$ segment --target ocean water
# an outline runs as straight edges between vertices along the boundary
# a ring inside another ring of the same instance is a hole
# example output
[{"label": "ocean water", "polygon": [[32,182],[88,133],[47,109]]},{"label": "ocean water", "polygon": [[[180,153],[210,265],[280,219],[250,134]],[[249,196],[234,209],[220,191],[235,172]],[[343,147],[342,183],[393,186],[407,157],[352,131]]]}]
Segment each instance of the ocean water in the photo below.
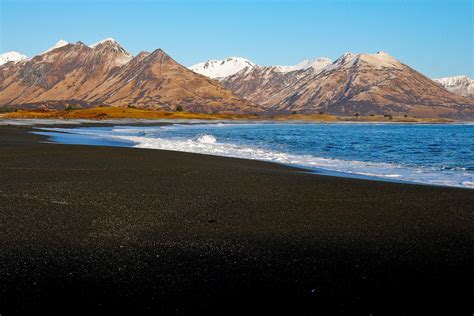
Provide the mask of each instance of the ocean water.
[{"label": "ocean water", "polygon": [[352,123],[340,124],[308,123],[240,123],[220,122],[191,124],[179,123],[157,126],[138,126],[46,128],[36,133],[50,136],[54,142],[95,145],[127,146],[178,151],[261,160],[301,167],[316,171],[345,176],[366,177],[384,180],[420,183],[434,185],[474,188],[474,124],[363,124]]}]

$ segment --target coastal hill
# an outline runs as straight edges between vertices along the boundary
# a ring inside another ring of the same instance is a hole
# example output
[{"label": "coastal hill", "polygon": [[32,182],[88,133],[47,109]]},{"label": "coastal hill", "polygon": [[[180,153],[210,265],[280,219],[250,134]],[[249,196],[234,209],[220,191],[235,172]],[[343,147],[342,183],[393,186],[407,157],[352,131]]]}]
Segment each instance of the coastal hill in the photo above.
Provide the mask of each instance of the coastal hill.
[{"label": "coastal hill", "polygon": [[224,86],[240,96],[258,104],[267,113],[286,113],[295,112],[303,114],[324,113],[339,115],[404,115],[420,117],[440,117],[462,119],[474,119],[474,100],[445,90],[442,86],[384,52],[373,54],[356,54],[346,53],[335,61],[320,67],[307,67],[289,72],[280,70],[280,66],[259,66],[247,67],[232,75],[220,79]]},{"label": "coastal hill", "polygon": [[[81,42],[69,43],[62,40],[43,53],[28,59],[22,55],[9,53],[0,64],[0,111],[63,109],[82,109],[98,107],[129,107],[151,110],[233,114],[286,115],[293,113],[305,115],[324,114],[340,116],[404,116],[422,118],[440,118],[474,120],[474,99],[454,93],[469,89],[443,88],[443,82],[435,82],[384,52],[373,54],[356,54],[346,53],[335,61],[325,58],[306,60],[292,66],[260,66],[244,58],[232,57],[222,60],[212,60],[186,68],[174,60],[161,49],[132,56],[115,40],[109,38],[89,46]],[[465,80],[449,81],[444,86],[460,83],[465,84]]]},{"label": "coastal hill", "polygon": [[256,112],[257,110],[252,104],[238,97],[215,81],[193,72],[175,61],[159,48],[151,53],[143,52],[134,57],[130,54],[118,43],[112,39],[107,39],[90,46],[81,42],[69,43],[62,41],[44,53],[30,59],[8,62],[0,67],[0,106],[28,109],[43,108],[63,109],[68,107],[85,108],[100,106],[137,107],[151,109],[174,110],[178,108],[189,111],[208,113],[218,112],[223,113],[229,112],[233,113]]}]

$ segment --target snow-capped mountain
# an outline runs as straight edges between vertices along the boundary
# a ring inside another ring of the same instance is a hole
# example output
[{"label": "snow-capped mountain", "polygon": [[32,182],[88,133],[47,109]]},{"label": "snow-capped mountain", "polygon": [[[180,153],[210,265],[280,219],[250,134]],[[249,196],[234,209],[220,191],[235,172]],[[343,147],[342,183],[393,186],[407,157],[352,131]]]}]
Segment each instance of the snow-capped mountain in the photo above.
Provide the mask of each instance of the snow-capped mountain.
[{"label": "snow-capped mountain", "polygon": [[280,72],[276,66],[270,67],[256,67],[249,71],[242,71],[221,80],[222,84],[239,96],[259,105],[268,113],[290,113],[294,111],[308,114],[320,112],[339,115],[370,115],[375,114],[405,115],[421,117],[456,117],[470,118],[474,117],[474,102],[469,99],[454,94],[444,89],[438,84],[384,52],[378,52],[374,54],[360,54],[346,53],[330,64],[318,70],[311,67],[304,69],[288,72]]},{"label": "snow-capped mountain", "polygon": [[320,58],[314,59],[306,59],[295,65],[289,66],[275,66],[275,70],[287,73],[285,72],[290,72],[312,68],[317,71],[321,70],[326,67],[332,63],[332,60],[328,58],[324,57]]},{"label": "snow-capped mountain", "polygon": [[[129,53],[115,40],[111,38],[107,38],[94,44],[88,46],[89,48],[94,49],[98,51],[103,51],[104,49],[108,51],[114,52],[116,53],[115,60],[115,65],[119,66],[125,64],[131,60],[134,57]],[[47,50],[40,55],[45,55],[59,48],[61,48],[69,44],[76,45],[79,43],[82,45],[85,45],[81,42],[75,43],[70,43],[66,41],[61,39],[57,43]]]},{"label": "snow-capped mountain", "polygon": [[321,70],[333,62],[328,58],[306,59],[295,65],[287,66],[278,65],[276,66],[260,66],[247,59],[239,57],[230,57],[223,60],[210,60],[188,67],[193,71],[213,79],[217,79],[221,80],[225,78],[233,75],[245,69],[249,72],[257,68],[267,71],[270,70],[276,71],[281,73],[285,73],[312,68],[317,71]]},{"label": "snow-capped mountain", "polygon": [[89,46],[91,48],[95,50],[101,50],[112,51],[116,53],[117,54],[117,58],[115,59],[117,67],[125,64],[129,62],[133,57],[130,53],[125,50],[117,41],[111,38],[107,38],[105,39],[100,41],[96,43]]},{"label": "snow-capped mountain", "polygon": [[24,55],[14,51],[10,51],[12,52],[8,52],[1,54],[0,55],[0,65],[7,64],[5,63],[11,62],[15,62],[15,63],[23,60],[28,59],[28,57]]},{"label": "snow-capped mountain", "polygon": [[118,43],[115,39],[108,37],[110,38],[106,38],[100,41],[93,44],[89,45],[89,47],[93,48],[101,44],[103,44],[107,42],[114,43]]},{"label": "snow-capped mountain", "polygon": [[69,44],[67,41],[60,39],[62,40],[60,40],[54,45],[44,52],[43,54],[45,54],[54,50],[61,47],[65,46]]},{"label": "snow-capped mountain", "polygon": [[256,64],[249,60],[244,58],[238,57],[230,57],[223,60],[209,60],[205,62],[199,63],[189,67],[190,70],[208,77],[214,79],[224,78],[234,74],[248,67],[253,68],[257,66]]},{"label": "snow-capped mountain", "polygon": [[467,97],[474,98],[474,80],[466,76],[453,76],[449,77],[434,79],[433,80],[438,83],[442,86],[447,90],[454,93]]}]

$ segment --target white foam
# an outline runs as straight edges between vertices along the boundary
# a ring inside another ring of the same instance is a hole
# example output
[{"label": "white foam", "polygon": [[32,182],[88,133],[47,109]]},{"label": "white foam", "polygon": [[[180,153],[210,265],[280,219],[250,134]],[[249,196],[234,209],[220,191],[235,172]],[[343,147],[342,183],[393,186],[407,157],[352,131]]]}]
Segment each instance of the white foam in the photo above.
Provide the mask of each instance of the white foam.
[{"label": "white foam", "polygon": [[471,175],[455,173],[448,174],[441,174],[436,170],[415,168],[389,163],[377,163],[323,158],[310,155],[303,155],[293,154],[259,148],[228,143],[220,143],[213,135],[207,134],[203,134],[193,139],[163,138],[153,138],[141,136],[129,136],[119,135],[113,136],[119,139],[130,141],[137,144],[133,147],[176,151],[231,157],[272,162],[314,169],[320,169],[349,174],[393,180],[436,185],[463,187],[474,187]]},{"label": "white foam", "polygon": [[201,134],[196,138],[196,142],[206,144],[214,144],[218,141],[216,139],[213,135],[207,134]]},{"label": "white foam", "polygon": [[[126,146],[131,143],[134,147],[186,152],[267,161],[301,167],[314,170],[324,170],[358,176],[434,185],[451,186],[469,188],[474,188],[474,175],[463,168],[430,167],[410,166],[392,163],[370,162],[325,158],[309,155],[278,151],[273,149],[261,148],[256,144],[248,145],[224,142],[210,133],[197,134],[192,132],[185,136],[178,132],[174,134],[173,130],[180,129],[201,129],[208,125],[214,127],[218,126],[222,128],[235,126],[235,123],[229,124],[220,121],[219,125],[200,122],[202,124],[179,124],[159,126],[117,126],[112,129],[93,128],[45,128],[45,130],[67,132],[83,135],[86,137],[101,138],[109,140],[127,141]],[[248,123],[239,125],[252,125]],[[170,137],[165,135],[176,135]]]}]

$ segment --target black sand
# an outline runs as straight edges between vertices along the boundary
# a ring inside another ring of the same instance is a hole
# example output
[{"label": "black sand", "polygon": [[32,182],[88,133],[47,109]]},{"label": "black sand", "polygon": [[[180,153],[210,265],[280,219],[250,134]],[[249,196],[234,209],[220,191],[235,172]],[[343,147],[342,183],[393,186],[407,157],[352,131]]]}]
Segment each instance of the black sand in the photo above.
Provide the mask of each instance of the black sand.
[{"label": "black sand", "polygon": [[1,316],[27,312],[37,314],[72,313],[95,314],[104,313],[193,314],[214,312],[218,314],[284,312],[289,314],[346,313],[367,315],[458,311],[471,315],[473,310],[474,262],[474,191],[470,190],[348,179],[307,174],[291,168],[260,162],[154,150],[60,145],[39,143],[44,138],[27,133],[27,127],[0,127],[0,312]]}]

